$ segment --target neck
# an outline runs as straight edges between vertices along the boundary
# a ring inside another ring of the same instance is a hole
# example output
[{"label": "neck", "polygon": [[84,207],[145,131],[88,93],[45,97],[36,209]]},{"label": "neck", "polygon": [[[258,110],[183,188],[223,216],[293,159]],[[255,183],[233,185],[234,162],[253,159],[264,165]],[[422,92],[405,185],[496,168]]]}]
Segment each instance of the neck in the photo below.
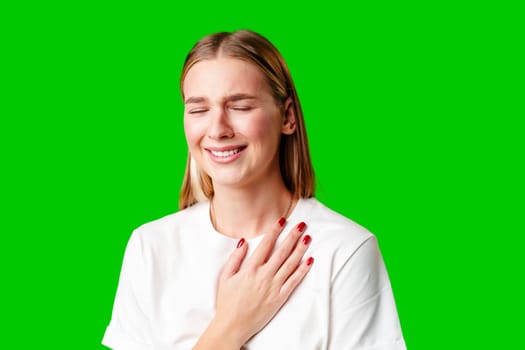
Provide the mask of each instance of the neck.
[{"label": "neck", "polygon": [[270,186],[262,185],[249,188],[232,188],[216,187],[214,196],[211,201],[210,215],[216,230],[224,235],[236,238],[251,238],[265,233],[272,229],[280,217],[289,215],[296,201],[280,180],[278,185]]}]

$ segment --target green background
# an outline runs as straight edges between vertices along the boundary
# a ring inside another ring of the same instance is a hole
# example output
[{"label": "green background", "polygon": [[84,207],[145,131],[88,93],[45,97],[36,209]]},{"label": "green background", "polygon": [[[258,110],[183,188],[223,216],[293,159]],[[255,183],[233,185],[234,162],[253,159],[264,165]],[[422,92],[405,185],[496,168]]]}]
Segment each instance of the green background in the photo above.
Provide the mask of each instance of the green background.
[{"label": "green background", "polygon": [[244,2],[177,4],[110,2],[23,3],[15,8],[0,4],[1,59],[0,76],[1,217],[2,349],[97,349],[108,324],[124,250],[132,228],[175,211],[186,155],[178,80],[184,57],[195,41],[210,32],[248,28],[263,33],[279,48],[290,66],[304,109],[318,183],[318,199],[376,233],[393,285],[404,336],[410,349],[513,349],[523,328],[523,167],[523,14],[511,3],[446,2],[361,2],[342,5],[328,1],[310,3]]}]

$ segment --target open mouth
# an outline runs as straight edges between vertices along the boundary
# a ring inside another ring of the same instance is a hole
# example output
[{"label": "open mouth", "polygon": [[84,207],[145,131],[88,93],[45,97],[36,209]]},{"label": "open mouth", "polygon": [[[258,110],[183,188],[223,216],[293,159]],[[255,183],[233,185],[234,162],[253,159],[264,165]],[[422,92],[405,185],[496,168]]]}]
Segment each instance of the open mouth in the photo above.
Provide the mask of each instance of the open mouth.
[{"label": "open mouth", "polygon": [[241,146],[241,147],[229,150],[224,151],[210,150],[209,150],[212,155],[216,157],[227,158],[225,157],[230,157],[240,152],[246,148],[246,146]]}]

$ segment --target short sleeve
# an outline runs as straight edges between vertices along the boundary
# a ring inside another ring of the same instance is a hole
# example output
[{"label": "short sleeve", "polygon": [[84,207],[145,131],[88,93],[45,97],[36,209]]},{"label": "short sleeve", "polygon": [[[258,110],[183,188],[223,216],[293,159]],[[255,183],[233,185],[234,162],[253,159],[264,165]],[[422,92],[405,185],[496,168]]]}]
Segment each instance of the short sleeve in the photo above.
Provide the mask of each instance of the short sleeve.
[{"label": "short sleeve", "polygon": [[153,348],[151,327],[148,315],[148,305],[151,301],[148,283],[144,250],[138,231],[134,231],[128,243],[125,253],[117,290],[113,308],[111,321],[105,332],[102,344],[112,349],[121,350],[145,350]]},{"label": "short sleeve", "polygon": [[346,349],[359,350],[407,350],[402,334],[389,278],[375,237],[371,236],[352,254],[348,258],[334,278],[331,292],[330,349],[342,350]]}]

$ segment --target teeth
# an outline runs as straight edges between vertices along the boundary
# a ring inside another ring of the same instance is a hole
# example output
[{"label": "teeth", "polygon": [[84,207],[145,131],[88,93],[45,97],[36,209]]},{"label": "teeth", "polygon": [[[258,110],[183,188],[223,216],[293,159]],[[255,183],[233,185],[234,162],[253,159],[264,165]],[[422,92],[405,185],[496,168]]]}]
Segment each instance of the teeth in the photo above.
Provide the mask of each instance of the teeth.
[{"label": "teeth", "polygon": [[221,157],[226,157],[231,156],[239,152],[240,150],[240,148],[236,149],[235,149],[227,151],[217,151],[211,150],[211,152],[214,156]]}]

